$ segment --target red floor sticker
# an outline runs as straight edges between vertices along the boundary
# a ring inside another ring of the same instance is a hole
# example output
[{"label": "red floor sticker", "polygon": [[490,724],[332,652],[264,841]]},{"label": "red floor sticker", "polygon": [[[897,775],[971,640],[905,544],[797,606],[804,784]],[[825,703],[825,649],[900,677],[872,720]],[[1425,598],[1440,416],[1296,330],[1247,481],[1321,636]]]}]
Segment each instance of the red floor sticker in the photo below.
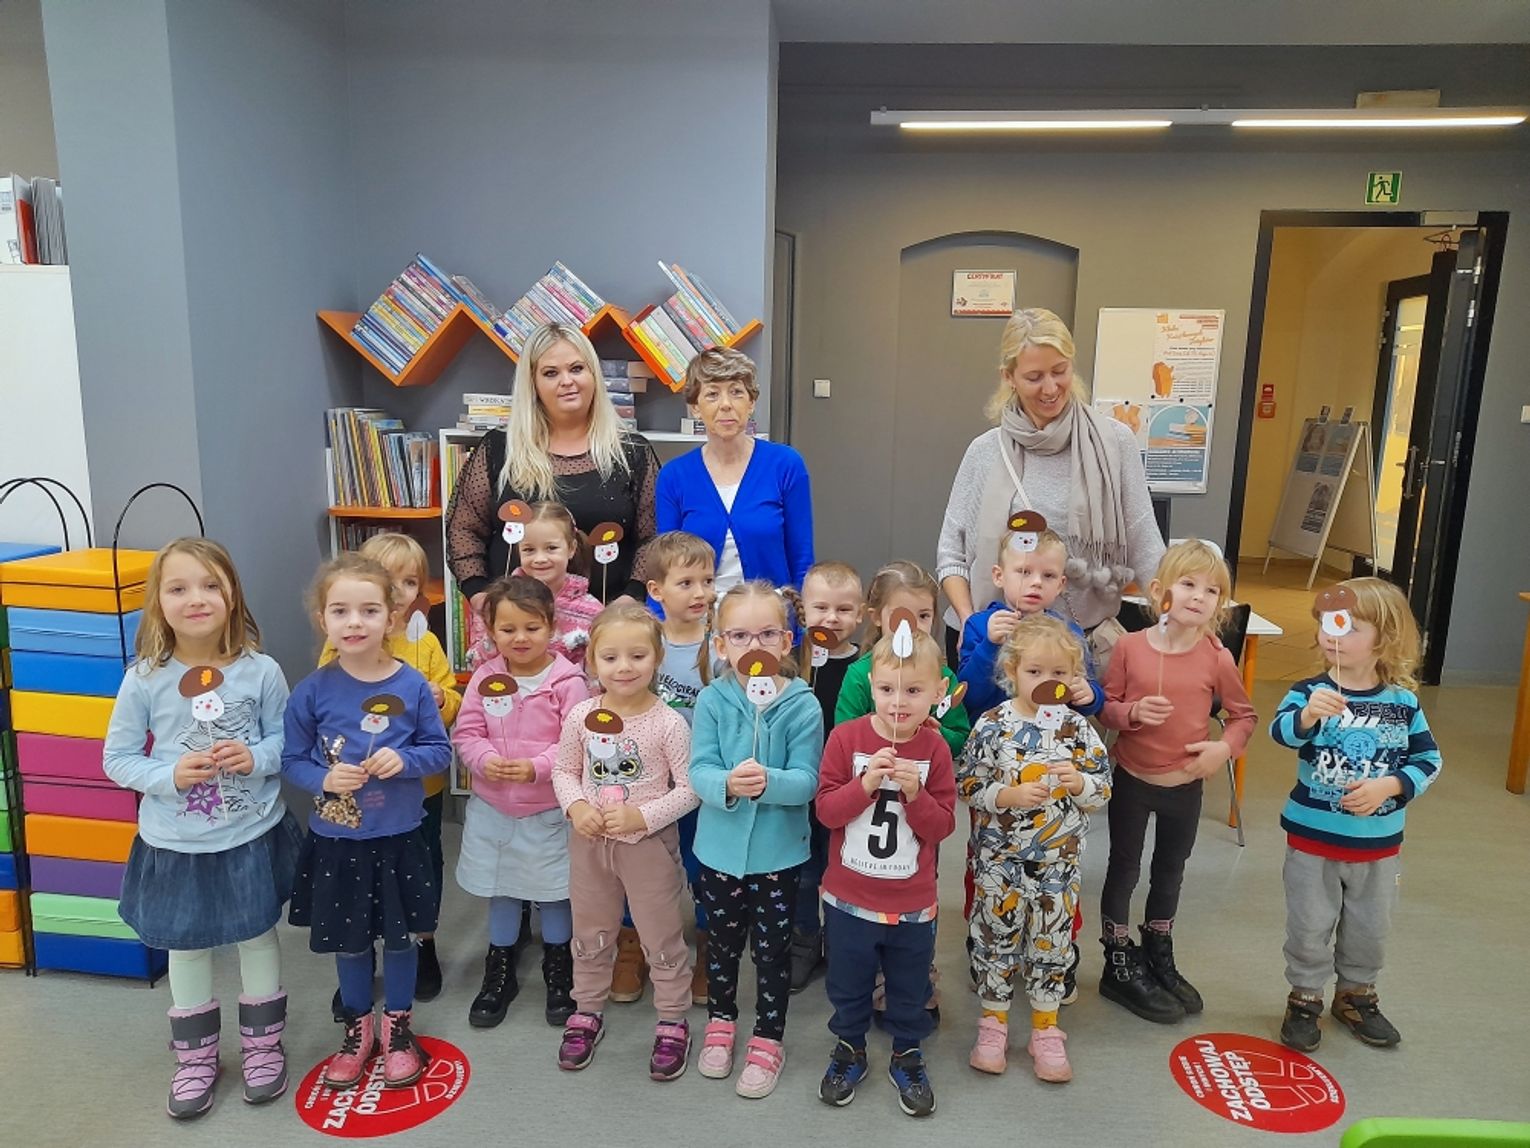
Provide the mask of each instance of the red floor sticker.
[{"label": "red floor sticker", "polygon": [[1344,1093],[1328,1071],[1308,1057],[1269,1040],[1236,1033],[1208,1033],[1181,1041],[1170,1054],[1170,1071],[1182,1090],[1206,1109],[1226,1119],[1259,1130],[1286,1133],[1306,1133],[1328,1128],[1339,1120],[1345,1109]]},{"label": "red floor sticker", "polygon": [[321,1075],[327,1059],[306,1073],[294,1099],[299,1116],[310,1127],[326,1135],[347,1138],[370,1138],[404,1131],[430,1121],[453,1104],[464,1092],[470,1077],[470,1065],[462,1050],[442,1040],[426,1036],[418,1038],[432,1059],[423,1076],[410,1087],[399,1089],[383,1088],[383,1057],[379,1055],[370,1061],[361,1083],[350,1089],[338,1092],[322,1084]]}]

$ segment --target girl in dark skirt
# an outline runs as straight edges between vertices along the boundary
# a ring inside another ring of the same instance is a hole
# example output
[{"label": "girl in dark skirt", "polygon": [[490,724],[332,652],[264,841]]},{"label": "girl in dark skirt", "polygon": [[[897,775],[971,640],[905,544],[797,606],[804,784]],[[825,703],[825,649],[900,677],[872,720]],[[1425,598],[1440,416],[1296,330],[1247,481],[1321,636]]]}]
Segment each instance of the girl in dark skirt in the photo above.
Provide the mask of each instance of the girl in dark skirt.
[{"label": "girl in dark skirt", "polygon": [[141,792],[138,835],[131,846],[118,912],[146,945],[169,950],[171,1048],[177,1061],[166,1109],[173,1118],[197,1117],[211,1108],[217,1076],[222,1011],[212,992],[212,949],[238,944],[243,991],[238,1004],[245,1101],[273,1101],[288,1088],[283,1043],[287,998],[280,985],[280,956],[275,928],[290,891],[303,834],[280,798],[280,777],[287,685],[276,662],[259,651],[259,631],[247,608],[236,571],[224,547],[206,539],[186,537],[164,547],[151,565],[136,646],[137,660],[121,684],[105,740],[104,770],[118,784]]},{"label": "girl in dark skirt", "polygon": [[[311,596],[315,617],[337,657],[302,681],[289,699],[282,770],[289,780],[315,796],[316,808],[299,862],[289,920],[309,928],[312,951],[335,954],[346,1031],[340,1051],[325,1066],[324,1083],[341,1089],[356,1085],[381,1040],[386,1087],[407,1087],[422,1075],[428,1058],[410,1030],[418,952],[410,935],[435,931],[439,902],[430,854],[420,827],[424,816],[422,778],[448,769],[452,750],[428,683],[420,673],[387,652],[386,640],[397,612],[391,576],[379,563],[348,553],[321,568]],[[379,1027],[373,1016],[374,942],[383,941],[384,1009]]]}]

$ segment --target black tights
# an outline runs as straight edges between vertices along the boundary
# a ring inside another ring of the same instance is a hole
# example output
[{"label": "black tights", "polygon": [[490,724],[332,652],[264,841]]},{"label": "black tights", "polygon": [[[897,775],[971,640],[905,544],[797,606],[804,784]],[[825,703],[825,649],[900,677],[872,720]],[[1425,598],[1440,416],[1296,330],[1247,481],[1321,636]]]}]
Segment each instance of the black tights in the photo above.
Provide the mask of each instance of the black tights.
[{"label": "black tights", "polygon": [[748,942],[756,968],[757,984],[755,1035],[779,1041],[783,1038],[790,987],[790,941],[797,900],[800,867],[736,878],[701,865],[698,886],[708,917],[708,1013],[711,1018],[733,1021],[738,1018],[737,997],[741,959]]},{"label": "black tights", "polygon": [[1141,871],[1141,858],[1150,814],[1156,814],[1157,820],[1144,921],[1170,921],[1176,915],[1185,864],[1193,850],[1202,806],[1203,779],[1172,787],[1159,787],[1140,780],[1118,765],[1113,773],[1111,801],[1107,805],[1110,840],[1109,862],[1101,896],[1102,928],[1108,933],[1112,925],[1129,924],[1131,898]]}]

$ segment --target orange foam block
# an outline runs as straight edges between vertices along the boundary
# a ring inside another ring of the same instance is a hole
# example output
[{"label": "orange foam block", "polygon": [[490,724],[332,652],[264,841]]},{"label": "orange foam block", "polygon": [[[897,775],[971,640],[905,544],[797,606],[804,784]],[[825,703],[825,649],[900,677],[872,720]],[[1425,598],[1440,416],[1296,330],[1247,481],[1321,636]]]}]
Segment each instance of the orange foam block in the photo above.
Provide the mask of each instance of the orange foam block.
[{"label": "orange foam block", "polygon": [[2,890],[0,894],[0,933],[14,932],[20,928],[19,893],[14,890]]},{"label": "orange foam block", "polygon": [[110,821],[46,814],[29,814],[25,817],[27,853],[35,855],[119,863],[126,862],[138,827],[132,822]]},{"label": "orange foam block", "polygon": [[0,605],[105,613],[140,609],[144,599],[144,584],[155,552],[142,550],[116,550],[116,581],[113,570],[113,551],[109,548],[90,548],[0,563]]}]

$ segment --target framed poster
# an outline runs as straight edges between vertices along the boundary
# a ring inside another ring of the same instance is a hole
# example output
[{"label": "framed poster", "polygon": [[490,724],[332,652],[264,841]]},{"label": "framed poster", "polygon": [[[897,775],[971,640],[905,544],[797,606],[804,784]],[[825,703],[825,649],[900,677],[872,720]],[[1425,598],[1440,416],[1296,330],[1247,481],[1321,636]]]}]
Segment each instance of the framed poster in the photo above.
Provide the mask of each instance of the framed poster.
[{"label": "framed poster", "polygon": [[951,313],[953,317],[1008,317],[1013,314],[1016,288],[1016,271],[956,270],[953,274],[953,283]]}]

